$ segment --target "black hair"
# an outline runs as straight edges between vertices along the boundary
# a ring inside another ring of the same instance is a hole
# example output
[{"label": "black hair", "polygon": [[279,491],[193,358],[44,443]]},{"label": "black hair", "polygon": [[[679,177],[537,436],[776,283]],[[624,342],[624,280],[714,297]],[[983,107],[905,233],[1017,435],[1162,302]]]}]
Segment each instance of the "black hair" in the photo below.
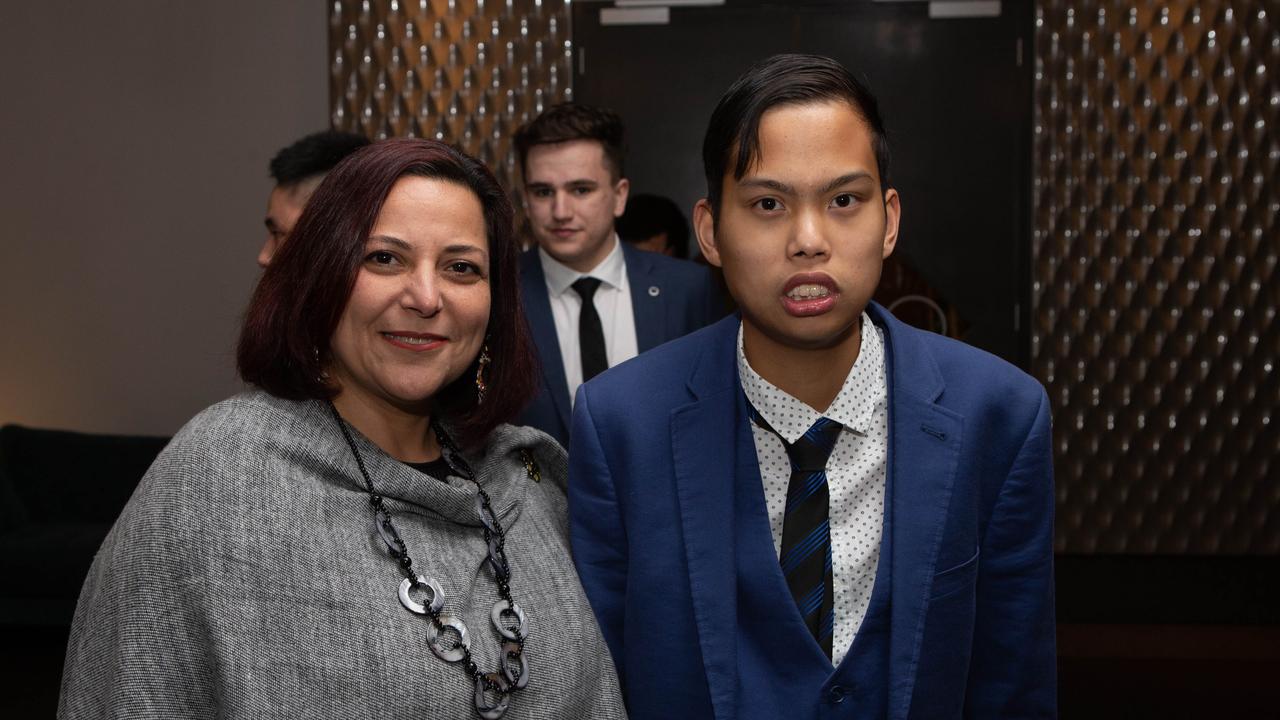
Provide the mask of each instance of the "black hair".
[{"label": "black hair", "polygon": [[353,152],[372,141],[360,134],[334,130],[327,130],[308,135],[278,151],[269,164],[270,175],[279,186],[289,186],[326,173]]},{"label": "black hair", "polygon": [[882,190],[890,188],[889,174],[890,152],[885,130],[876,99],[869,89],[841,64],[828,57],[803,54],[779,54],[768,58],[753,66],[734,82],[721,98],[711,116],[703,145],[703,159],[708,199],[714,213],[718,213],[724,176],[730,161],[734,160],[733,177],[740,180],[759,156],[759,123],[764,113],[777,106],[834,101],[846,101],[869,126]]},{"label": "black hair", "polygon": [[515,134],[514,143],[523,173],[526,166],[529,149],[537,145],[552,144],[577,140],[593,140],[601,143],[605,157],[615,180],[624,177],[625,131],[621,118],[610,109],[573,103],[561,103],[548,108],[533,120],[520,127]]},{"label": "black hair", "polygon": [[667,237],[667,245],[674,250],[674,257],[687,258],[688,250],[689,224],[675,202],[666,197],[652,194],[636,194],[628,198],[625,211],[615,222],[615,229],[622,240],[628,242],[640,242],[665,232]]}]

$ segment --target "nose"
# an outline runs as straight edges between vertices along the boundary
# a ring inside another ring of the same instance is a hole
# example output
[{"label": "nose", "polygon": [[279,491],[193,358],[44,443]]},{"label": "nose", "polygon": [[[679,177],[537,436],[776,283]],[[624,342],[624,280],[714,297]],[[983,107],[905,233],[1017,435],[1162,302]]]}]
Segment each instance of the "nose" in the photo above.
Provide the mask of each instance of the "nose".
[{"label": "nose", "polygon": [[565,221],[570,220],[572,216],[571,207],[571,200],[569,194],[565,192],[557,190],[554,194],[551,205],[552,216],[555,221]]},{"label": "nose", "polygon": [[400,305],[405,309],[425,317],[432,317],[442,309],[442,297],[438,281],[432,268],[407,274]]},{"label": "nose", "polygon": [[811,209],[806,209],[797,213],[789,248],[789,255],[796,258],[810,258],[825,257],[829,255],[830,248],[826,235],[823,221],[824,215],[821,210]]},{"label": "nose", "polygon": [[279,250],[281,242],[284,236],[284,232],[272,231],[269,230],[265,241],[257,257],[257,262],[261,268],[265,270],[270,263],[275,253]]}]

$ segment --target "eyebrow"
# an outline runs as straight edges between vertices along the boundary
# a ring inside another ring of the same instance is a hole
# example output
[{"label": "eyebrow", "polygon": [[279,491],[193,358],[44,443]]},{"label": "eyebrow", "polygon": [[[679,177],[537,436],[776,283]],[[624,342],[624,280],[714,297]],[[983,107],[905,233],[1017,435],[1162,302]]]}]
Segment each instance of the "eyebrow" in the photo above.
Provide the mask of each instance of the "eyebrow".
[{"label": "eyebrow", "polygon": [[820,194],[824,194],[843,186],[849,184],[862,180],[873,180],[872,176],[869,172],[860,170],[848,173],[832,180],[828,183],[820,190]]},{"label": "eyebrow", "polygon": [[483,256],[487,256],[487,250],[471,244],[455,244],[444,247],[445,254],[475,254]]},{"label": "eyebrow", "polygon": [[369,236],[368,242],[381,242],[403,250],[407,251],[412,249],[412,245],[404,240],[392,236],[380,235]]},{"label": "eyebrow", "polygon": [[[450,254],[475,254],[483,256],[488,255],[485,249],[473,244],[458,243],[446,246],[444,252]],[[376,235],[369,238],[369,242],[380,242],[397,248],[407,252],[413,250],[412,244],[404,240],[392,236],[380,235]]]},{"label": "eyebrow", "polygon": [[[739,182],[740,187],[753,187],[773,190],[785,194],[796,194],[796,189],[792,186],[776,180],[765,178],[747,178]],[[872,180],[872,175],[866,171],[858,170],[838,177],[828,182],[819,189],[818,194],[824,194],[848,184],[865,179]]]},{"label": "eyebrow", "polygon": [[[587,178],[581,178],[567,181],[562,184],[567,187],[580,186],[590,186],[595,187],[599,185],[597,181]],[[547,182],[528,182],[525,187],[532,188],[550,188],[554,187],[553,183]]]}]

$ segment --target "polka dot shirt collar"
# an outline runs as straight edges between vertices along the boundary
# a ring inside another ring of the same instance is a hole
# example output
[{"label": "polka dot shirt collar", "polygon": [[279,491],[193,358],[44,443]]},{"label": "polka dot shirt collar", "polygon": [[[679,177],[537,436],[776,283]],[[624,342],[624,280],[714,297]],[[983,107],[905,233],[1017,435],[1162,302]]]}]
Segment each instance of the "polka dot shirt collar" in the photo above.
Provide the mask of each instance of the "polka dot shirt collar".
[{"label": "polka dot shirt collar", "polygon": [[765,380],[749,364],[743,351],[743,332],[740,324],[737,342],[737,359],[740,379],[747,399],[769,425],[788,443],[795,443],[820,417],[826,417],[863,436],[872,430],[877,404],[887,394],[883,332],[864,311],[861,317],[862,328],[859,354],[835,399],[825,413],[821,413]]}]

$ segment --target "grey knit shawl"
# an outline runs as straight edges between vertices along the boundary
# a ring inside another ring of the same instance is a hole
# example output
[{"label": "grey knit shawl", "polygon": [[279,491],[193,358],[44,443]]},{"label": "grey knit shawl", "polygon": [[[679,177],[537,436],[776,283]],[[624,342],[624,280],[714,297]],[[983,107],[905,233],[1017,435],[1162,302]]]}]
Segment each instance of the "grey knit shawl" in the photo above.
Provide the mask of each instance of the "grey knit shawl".
[{"label": "grey knit shawl", "polygon": [[[395,593],[403,576],[374,531],[370,506],[356,464],[325,403],[293,402],[252,391],[212,406],[186,424],[148,471],[98,553],[81,592],[67,651],[59,713],[63,718],[474,718],[471,683],[462,668],[433,657],[424,641],[428,620],[405,611]],[[571,563],[567,535],[564,452],[552,439],[531,428],[501,426],[472,463],[506,531],[512,593],[532,624],[526,647],[532,680],[513,699],[505,718],[624,718],[614,667]],[[485,562],[487,552],[474,504],[476,488],[458,477],[441,483],[399,463],[356,432],[357,445],[420,573],[439,579],[447,598],[444,610],[462,616],[470,631],[472,655],[483,670],[495,670],[500,650],[488,613],[499,597]],[[530,448],[541,470],[542,482],[531,481],[517,451]]]}]

